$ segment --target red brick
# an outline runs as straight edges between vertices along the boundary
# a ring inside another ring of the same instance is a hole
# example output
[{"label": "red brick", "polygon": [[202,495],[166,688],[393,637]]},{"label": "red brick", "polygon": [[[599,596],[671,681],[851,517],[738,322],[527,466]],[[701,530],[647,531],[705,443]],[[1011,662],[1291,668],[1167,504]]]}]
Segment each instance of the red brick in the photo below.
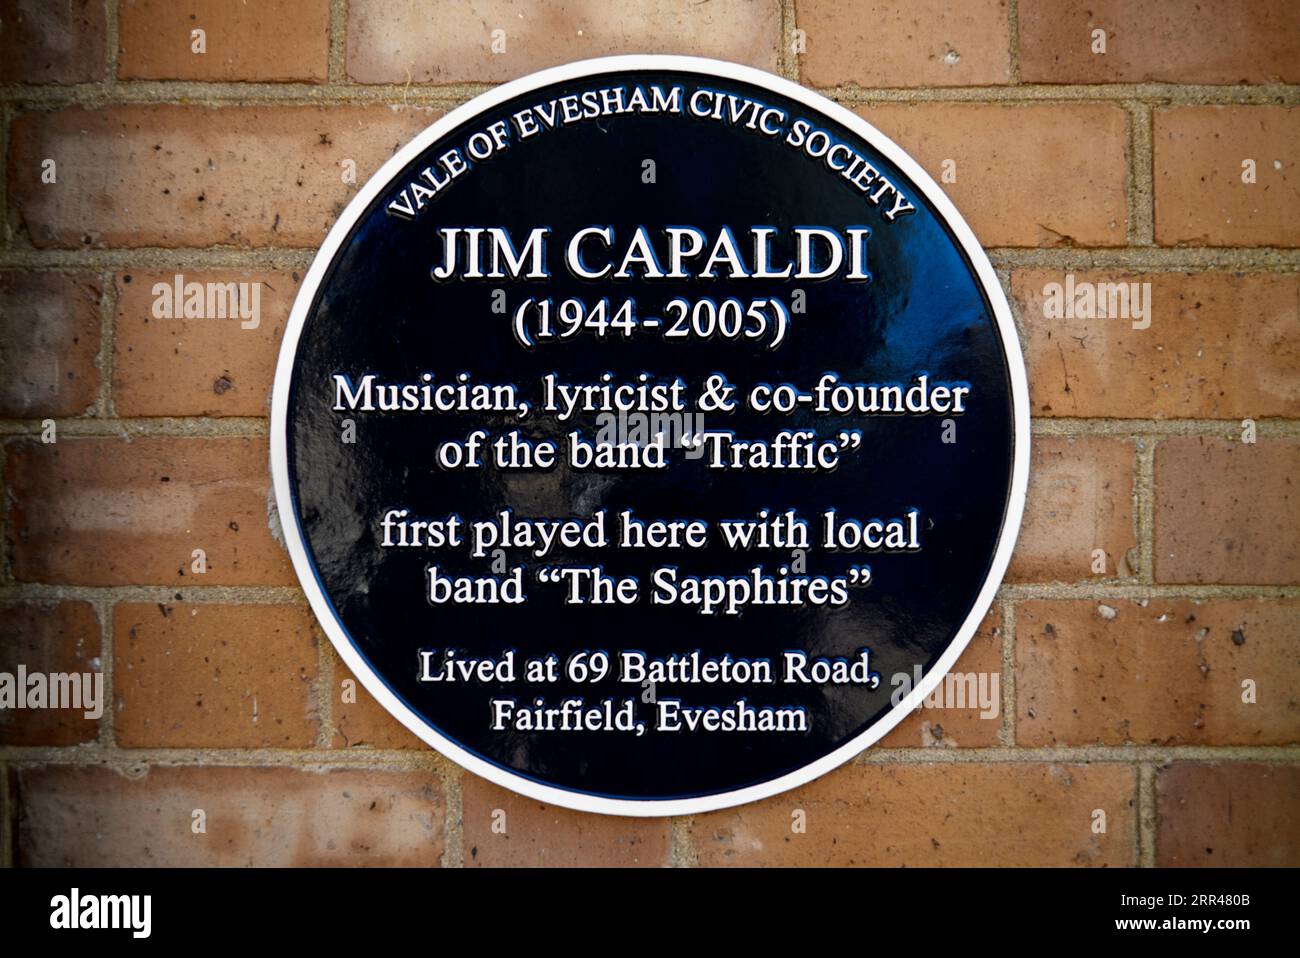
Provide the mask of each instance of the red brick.
[{"label": "red brick", "polygon": [[[1075,581],[1093,578],[1125,577],[1134,574],[1132,550],[1136,549],[1134,493],[1134,447],[1131,441],[1106,437],[1071,438],[1040,436],[1033,438],[1026,509],[1007,579],[1016,582]],[[1105,573],[1093,572],[1095,549],[1105,550]]]},{"label": "red brick", "polygon": [[[1255,247],[1300,245],[1300,182],[1297,178],[1296,158],[1300,148],[1300,115],[1293,106],[1202,106],[1159,109],[1154,112],[1153,151],[1153,178],[1156,242],[1164,246],[1195,245]],[[1256,182],[1242,183],[1243,161],[1254,160]]]},{"label": "red brick", "polygon": [[802,0],[796,5],[796,26],[805,32],[807,49],[801,60],[800,81],[812,87],[828,87],[853,84],[866,87],[957,86],[1008,83],[1011,74],[1007,0],[973,0],[957,5],[940,0],[915,0],[906,4],[874,0]]},{"label": "red brick", "polygon": [[[930,103],[912,105],[885,103],[855,111],[910,153],[945,190],[986,247],[1117,246],[1126,243],[1126,119],[1121,108],[1109,104],[1047,105],[1005,105]],[[956,183],[942,183],[944,160],[954,160]]]},{"label": "red brick", "polygon": [[[338,748],[413,749],[425,750],[430,747],[399,722],[375,700],[345,664],[332,654],[333,664],[333,681],[329,693],[332,697],[332,730],[331,747]],[[345,689],[344,682],[352,682],[351,686]],[[345,699],[345,693],[351,701]]]},{"label": "red brick", "polygon": [[[255,3],[232,3],[227,0],[190,0],[182,5],[171,0],[125,0],[119,6],[119,77],[126,79],[242,81],[325,81],[327,74],[329,39],[329,0],[259,0]],[[195,28],[205,30],[205,52],[200,54],[192,51],[192,32]]]},{"label": "red brick", "polygon": [[[74,107],[51,113],[26,113],[13,120],[9,180],[12,225],[39,247],[162,246],[166,247],[241,246],[311,247],[318,245],[353,193],[389,156],[435,119],[436,113],[423,108],[274,106],[226,107],[127,105],[95,110]],[[40,159],[58,158],[58,185],[40,184]],[[345,160],[356,163],[356,183],[344,183]]]},{"label": "red brick", "polygon": [[1292,765],[1221,764],[1217,765],[1177,764],[1161,769],[1157,778],[1159,825],[1156,843],[1156,864],[1162,867],[1300,867],[1300,818],[1294,813],[1300,805],[1300,767]]},{"label": "red brick", "polygon": [[0,83],[51,83],[68,84],[102,79],[106,72],[106,12],[103,0],[0,0]]},{"label": "red brick", "polygon": [[[989,612],[954,668],[945,678],[944,684],[926,699],[933,704],[917,709],[877,743],[879,748],[922,747],[990,747],[998,745],[1001,725],[1002,655],[1001,614],[996,604]],[[981,689],[993,702],[993,714],[987,716],[980,704]],[[902,687],[898,684],[890,684],[891,694]]]},{"label": "red brick", "polygon": [[[779,866],[1128,866],[1134,863],[1136,842],[1135,777],[1132,767],[1112,765],[957,764],[847,765],[798,790],[762,802],[697,817],[690,827],[701,865]],[[1093,812],[1099,808],[1105,813],[1105,834],[1093,834]],[[791,831],[797,809],[806,816],[806,833]]]},{"label": "red brick", "polygon": [[[1291,0],[1253,0],[1249,4],[1206,3],[1201,0],[1091,0],[1086,5],[1073,0],[1021,0],[1018,9],[1020,70],[1022,82],[1073,83],[1127,83],[1150,82],[1217,84],[1300,83],[1300,10]],[[1092,53],[1092,30],[1106,30],[1105,54]]]},{"label": "red brick", "polygon": [[[0,608],[0,671],[16,677],[19,664],[26,667],[26,673],[100,673],[100,624],[93,607],[87,601],[43,602],[5,602]],[[86,711],[93,711],[83,698],[84,709],[0,709],[0,744],[15,746],[68,746],[95,741],[98,735],[99,720],[85,717]],[[101,699],[100,706],[106,713],[110,705]]]},{"label": "red brick", "polygon": [[[17,776],[20,813],[17,854],[19,863],[26,866],[127,867],[320,867],[332,865],[437,866],[443,849],[444,799],[437,779],[429,773],[379,770],[337,770],[323,773],[289,768],[197,767],[154,767],[140,777],[127,777],[109,768],[48,767],[19,769]],[[193,833],[195,809],[206,812],[206,833]]]},{"label": "red brick", "polygon": [[114,609],[114,724],[117,744],[124,747],[304,748],[313,746],[319,725],[314,696],[318,672],[318,637],[310,610],[306,606],[131,603],[119,603]]},{"label": "red brick", "polygon": [[1134,318],[1046,318],[1047,285],[1066,286],[1066,273],[1047,270],[1018,270],[1012,273],[1011,292],[1023,323],[1033,414],[1044,416],[1136,418],[1195,418],[1296,417],[1300,406],[1300,277],[1295,274],[1082,272],[1073,274],[1076,287],[1087,282],[1100,290],[1108,284],[1150,284],[1149,329],[1133,328]]},{"label": "red brick", "polygon": [[[172,271],[119,274],[116,279],[118,293],[116,346],[114,359],[113,398],[115,411],[121,416],[267,416],[279,345],[301,278],[296,272]],[[183,284],[207,284],[248,291],[244,309],[251,311],[256,304],[258,316],[249,320],[227,308],[227,317],[183,318],[180,305],[175,305],[170,319],[164,307],[175,298],[173,293],[154,293],[158,283],[173,291],[177,274]]]},{"label": "red brick", "polygon": [[95,364],[100,346],[100,284],[94,277],[53,272],[4,272],[0,272],[0,335],[5,347],[0,353],[0,416],[19,418],[74,416],[85,413],[96,401],[101,377]]},{"label": "red brick", "polygon": [[[264,439],[229,438],[63,439],[53,444],[24,441],[9,445],[6,470],[9,505],[8,534],[13,576],[21,581],[99,585],[285,585],[295,581],[285,549],[271,537],[267,517],[269,485],[267,444]],[[205,550],[207,573],[200,575],[192,571],[193,549]]]},{"label": "red brick", "polygon": [[[349,6],[347,67],[350,78],[364,83],[455,82],[500,82],[555,65],[597,56],[637,53],[670,53],[706,56],[775,70],[781,41],[781,15],[778,3],[729,0],[695,3],[685,0],[651,0],[633,5],[613,4],[597,0],[576,0],[560,5],[539,5],[518,0],[482,0],[440,5],[434,10],[416,0],[351,0]],[[505,30],[505,52],[492,52],[496,30]]]},{"label": "red brick", "polygon": [[[1033,746],[1072,745],[1284,745],[1300,742],[1300,659],[1293,640],[1300,631],[1300,602],[1250,599],[1205,601],[1153,599],[1139,603],[1124,600],[1027,601],[1018,605],[1016,645],[1017,744]],[[1243,681],[1254,682],[1255,702],[1243,702]]]},{"label": "red brick", "polygon": [[1300,584],[1300,509],[1295,490],[1295,477],[1300,471],[1300,441],[1285,438],[1263,439],[1253,444],[1209,437],[1190,436],[1166,439],[1157,446],[1155,458],[1155,576],[1159,583]]},{"label": "red brick", "polygon": [[[623,818],[577,812],[549,806],[500,788],[468,772],[462,777],[462,817],[465,865],[481,867],[615,867],[668,865],[671,848],[671,823],[667,818]],[[494,824],[504,822],[505,833],[493,830]]]}]

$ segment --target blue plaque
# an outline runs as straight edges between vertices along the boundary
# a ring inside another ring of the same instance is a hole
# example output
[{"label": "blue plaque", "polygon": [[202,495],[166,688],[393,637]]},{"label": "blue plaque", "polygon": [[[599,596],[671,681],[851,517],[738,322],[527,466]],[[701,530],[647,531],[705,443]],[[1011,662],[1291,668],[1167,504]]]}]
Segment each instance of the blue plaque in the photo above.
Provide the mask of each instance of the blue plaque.
[{"label": "blue plaque", "polygon": [[1030,442],[1026,380],[1016,332],[996,276],[968,226],[920,165],[855,114],[795,84],[747,67],[694,58],[634,55],[570,64],[506,84],[447,114],[386,162],[340,215],[304,280],[284,337],[274,391],[271,441],[276,500],[294,566],[324,631],[365,688],[410,731],[471,772],[547,803],[618,815],[691,814],[762,798],[805,783],[868,748],[919,704],[954,665],[988,609],[1008,563],[1024,502]]}]

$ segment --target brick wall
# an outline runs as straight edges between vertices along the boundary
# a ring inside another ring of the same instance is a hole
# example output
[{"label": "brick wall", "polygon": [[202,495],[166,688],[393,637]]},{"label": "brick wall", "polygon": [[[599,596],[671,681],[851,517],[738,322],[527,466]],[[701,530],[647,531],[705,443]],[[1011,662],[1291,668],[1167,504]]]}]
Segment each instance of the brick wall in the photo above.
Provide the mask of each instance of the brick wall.
[{"label": "brick wall", "polygon": [[[1288,0],[1017,0],[749,0],[529,3],[506,0],[195,0],[0,0],[0,216],[0,470],[4,486],[0,669],[103,670],[110,704],[97,722],[69,712],[0,715],[0,816],[5,864],[898,864],[1195,865],[1300,864],[1300,171],[1300,8]],[[543,807],[465,774],[411,737],[365,695],[344,701],[349,674],[317,629],[268,522],[267,402],[278,341],[301,275],[341,206],[391,152],[443,112],[501,81],[571,59],[622,52],[696,53],[753,64],[824,91],[891,135],[940,179],[985,245],[1015,308],[1030,372],[1035,444],[1027,514],[1015,560],[987,623],[957,668],[1000,675],[1000,715],[988,720],[972,709],[922,710],[857,760],[803,789],[757,804],[685,820],[619,820]],[[152,318],[152,285],[179,272],[189,279],[264,283],[260,326]],[[1044,318],[1045,287],[1069,274],[1077,281],[1151,283],[1151,322]],[[490,52],[492,30],[506,30],[506,51]],[[194,28],[205,30],[206,53],[190,52]],[[507,835],[492,831],[494,809],[506,810]],[[206,573],[193,572],[193,549],[205,550]]]}]

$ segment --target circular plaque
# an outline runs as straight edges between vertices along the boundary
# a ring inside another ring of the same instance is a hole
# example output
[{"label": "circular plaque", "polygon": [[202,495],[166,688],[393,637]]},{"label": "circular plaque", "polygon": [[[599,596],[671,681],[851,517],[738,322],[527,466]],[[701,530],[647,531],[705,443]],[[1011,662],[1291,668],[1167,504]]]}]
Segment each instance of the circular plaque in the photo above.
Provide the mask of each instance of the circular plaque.
[{"label": "circular plaque", "polygon": [[619,815],[689,814],[762,798],[814,779],[872,744],[915,709],[954,665],[988,610],[1008,562],[1024,504],[1029,444],[1027,387],[1015,329],[996,275],[967,225],[927,174],[899,148],[853,113],[788,81],[736,64],[672,56],[632,56],[573,63],[506,84],[445,115],[388,161],[344,209],[303,281],[282,345],[272,401],[272,464],[280,519],[297,574],[326,635],[365,688],[409,730],[467,770],[546,803]]}]

